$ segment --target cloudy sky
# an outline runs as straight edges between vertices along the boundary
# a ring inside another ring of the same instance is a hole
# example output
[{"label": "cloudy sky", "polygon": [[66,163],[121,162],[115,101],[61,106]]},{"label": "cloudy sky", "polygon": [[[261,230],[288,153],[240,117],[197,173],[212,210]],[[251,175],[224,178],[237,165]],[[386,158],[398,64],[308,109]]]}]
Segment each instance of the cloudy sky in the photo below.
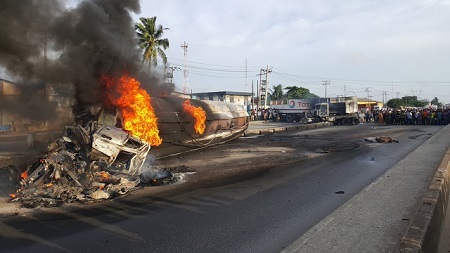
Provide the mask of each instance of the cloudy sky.
[{"label": "cloudy sky", "polygon": [[[416,0],[376,1],[348,0],[344,1],[322,0],[311,1],[301,0],[210,0],[179,0],[149,1],[141,1],[141,13],[134,18],[157,16],[157,23],[169,28],[163,35],[170,40],[170,47],[166,52],[170,66],[183,68],[184,62],[182,43],[187,42],[188,85],[193,92],[229,90],[251,92],[252,80],[255,88],[260,69],[269,67],[273,70],[269,75],[269,87],[280,84],[284,87],[291,86],[301,86],[320,96],[324,96],[326,86],[328,96],[357,94],[360,98],[370,96],[381,101],[383,92],[388,93],[387,98],[409,95],[415,95],[422,99],[438,97],[441,102],[450,102],[450,4],[450,0]],[[174,81],[180,91],[183,86],[183,70],[174,72]],[[325,80],[330,80],[330,85],[323,85]]]}]

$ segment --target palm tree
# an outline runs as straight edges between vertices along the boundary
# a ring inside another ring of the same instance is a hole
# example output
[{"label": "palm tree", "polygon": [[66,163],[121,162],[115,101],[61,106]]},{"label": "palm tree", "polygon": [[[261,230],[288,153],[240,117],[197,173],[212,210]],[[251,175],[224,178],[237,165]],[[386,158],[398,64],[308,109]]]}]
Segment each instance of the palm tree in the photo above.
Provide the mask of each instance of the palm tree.
[{"label": "palm tree", "polygon": [[157,17],[155,16],[151,18],[147,18],[141,17],[140,22],[135,24],[135,28],[138,39],[138,45],[141,50],[143,50],[143,61],[148,61],[149,67],[149,75],[151,65],[156,66],[157,64],[157,56],[161,57],[165,65],[167,64],[167,58],[164,51],[169,47],[169,40],[166,38],[162,38],[163,32],[169,28],[165,28],[161,25],[156,26],[155,22]]},{"label": "palm tree", "polygon": [[271,93],[270,95],[270,99],[273,101],[278,101],[284,99],[283,88],[281,84],[278,85],[272,87],[274,88],[270,89],[269,89]]}]

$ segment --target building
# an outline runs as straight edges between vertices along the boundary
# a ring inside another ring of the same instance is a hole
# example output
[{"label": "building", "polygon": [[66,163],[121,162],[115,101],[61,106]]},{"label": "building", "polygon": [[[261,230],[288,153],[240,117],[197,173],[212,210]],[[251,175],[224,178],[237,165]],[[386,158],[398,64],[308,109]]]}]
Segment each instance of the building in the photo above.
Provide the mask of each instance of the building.
[{"label": "building", "polygon": [[9,131],[14,128],[14,124],[13,123],[16,119],[15,115],[4,108],[6,107],[5,103],[10,100],[14,100],[14,99],[18,98],[21,93],[20,89],[19,88],[15,83],[2,79],[0,79],[0,131]]},{"label": "building", "polygon": [[195,99],[204,100],[221,101],[235,103],[247,107],[252,104],[251,97],[252,97],[252,93],[248,92],[244,92],[224,91],[219,91],[218,92],[214,92],[192,93],[190,98]]},{"label": "building", "polygon": [[358,109],[361,110],[368,110],[372,111],[374,108],[381,108],[385,105],[383,103],[375,100],[372,100],[364,98],[358,98],[357,101],[358,105]]},{"label": "building", "polygon": [[[71,107],[73,103],[73,97],[63,97],[58,95],[55,89],[64,90],[67,92],[69,84],[62,87],[58,87],[62,84],[48,84],[41,87],[33,87],[35,91],[31,94],[26,94],[27,87],[22,84],[15,83],[4,79],[0,79],[0,131],[15,131],[42,130],[72,121]],[[47,120],[34,117],[32,119],[30,115],[36,116],[36,105],[49,110],[54,115],[47,115]]]}]

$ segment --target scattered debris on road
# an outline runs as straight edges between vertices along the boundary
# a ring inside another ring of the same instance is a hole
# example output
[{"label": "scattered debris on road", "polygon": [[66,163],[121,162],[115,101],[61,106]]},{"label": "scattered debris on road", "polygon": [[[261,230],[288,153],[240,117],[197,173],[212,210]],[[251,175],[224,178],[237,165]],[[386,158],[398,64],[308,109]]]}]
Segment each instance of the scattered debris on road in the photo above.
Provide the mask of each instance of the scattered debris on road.
[{"label": "scattered debris on road", "polygon": [[158,173],[149,173],[148,168],[143,171],[143,166],[150,148],[148,143],[130,135],[121,129],[109,126],[99,126],[88,129],[79,126],[67,126],[62,137],[56,140],[48,146],[48,151],[25,169],[20,176],[20,188],[10,196],[12,202],[20,202],[24,207],[47,206],[56,206],[66,202],[90,202],[108,199],[124,194],[133,189],[140,184],[153,185],[160,185],[177,180],[170,170],[159,169]]},{"label": "scattered debris on road", "polygon": [[394,139],[390,137],[385,136],[383,137],[367,138],[364,139],[365,141],[375,143],[391,143],[396,142],[394,143],[399,143],[399,141]]}]

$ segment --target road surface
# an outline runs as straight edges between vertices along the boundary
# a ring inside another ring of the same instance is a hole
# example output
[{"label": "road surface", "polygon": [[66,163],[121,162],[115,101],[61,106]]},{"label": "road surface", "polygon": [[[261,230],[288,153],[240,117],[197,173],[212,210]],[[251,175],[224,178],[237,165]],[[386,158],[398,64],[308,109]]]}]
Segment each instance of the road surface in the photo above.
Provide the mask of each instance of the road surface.
[{"label": "road surface", "polygon": [[[363,124],[356,126],[338,126],[307,131],[278,133],[274,135],[254,136],[239,139],[230,143],[154,161],[154,166],[185,166],[196,173],[185,176],[184,181],[172,185],[156,187],[147,187],[115,200],[91,205],[67,205],[56,208],[28,210],[10,208],[3,216],[0,225],[0,250],[11,252],[183,252],[278,252],[283,250],[334,211],[386,172],[393,166],[442,128],[438,126],[381,126],[369,124]],[[372,143],[364,140],[377,136],[390,136],[400,143]],[[391,228],[393,233],[401,236],[408,223],[406,219],[404,224]],[[386,242],[391,247],[395,240]],[[415,212],[412,207],[407,212]]]}]

